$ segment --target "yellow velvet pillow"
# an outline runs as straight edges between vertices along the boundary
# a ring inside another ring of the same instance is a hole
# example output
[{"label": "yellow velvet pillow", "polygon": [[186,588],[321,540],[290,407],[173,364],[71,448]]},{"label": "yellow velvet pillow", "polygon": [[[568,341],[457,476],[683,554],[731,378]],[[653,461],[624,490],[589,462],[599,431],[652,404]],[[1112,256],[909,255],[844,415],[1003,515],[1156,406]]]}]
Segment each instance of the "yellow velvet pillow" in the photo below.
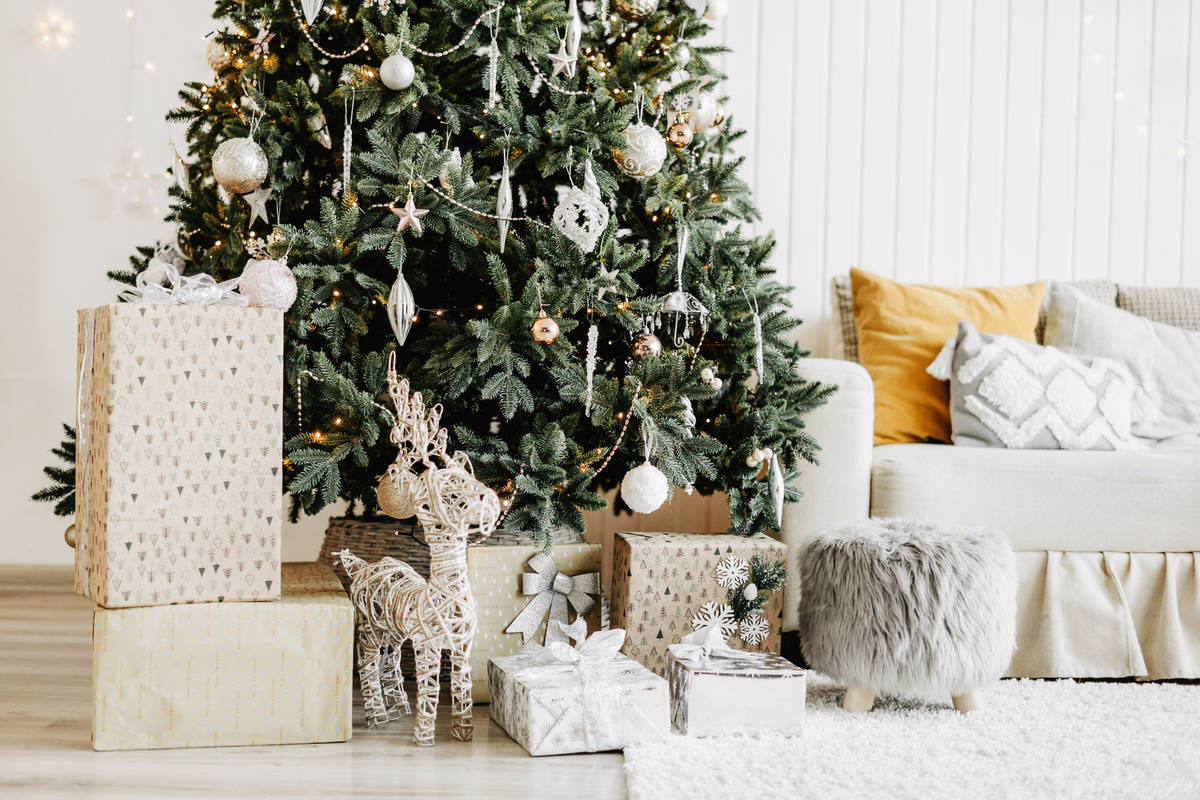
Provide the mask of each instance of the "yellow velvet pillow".
[{"label": "yellow velvet pillow", "polygon": [[1042,282],[1020,286],[988,288],[954,288],[904,284],[855,268],[850,273],[860,362],[873,378],[875,393],[875,444],[938,441],[951,441],[948,384],[931,377],[925,371],[963,319],[972,322],[980,332],[1008,335],[1032,342],[1046,284]]}]

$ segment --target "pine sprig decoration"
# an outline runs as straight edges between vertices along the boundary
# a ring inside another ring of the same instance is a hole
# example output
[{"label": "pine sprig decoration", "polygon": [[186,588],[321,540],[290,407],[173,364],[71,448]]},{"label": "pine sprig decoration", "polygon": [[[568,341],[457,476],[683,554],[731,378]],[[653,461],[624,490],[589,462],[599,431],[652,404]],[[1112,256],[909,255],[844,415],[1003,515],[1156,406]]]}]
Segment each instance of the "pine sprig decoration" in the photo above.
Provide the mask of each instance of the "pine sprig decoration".
[{"label": "pine sprig decoration", "polygon": [[[734,615],[734,619],[739,622],[762,610],[766,604],[769,593],[781,590],[785,585],[787,576],[786,563],[780,559],[774,559],[761,553],[753,555],[750,562],[750,578],[746,584],[729,590],[729,605]],[[746,590],[748,584],[753,584],[756,589],[753,597],[747,597]]]},{"label": "pine sprig decoration", "polygon": [[54,513],[59,516],[69,516],[75,512],[75,495],[76,429],[64,423],[63,428],[64,439],[61,444],[50,451],[68,467],[47,466],[42,469],[51,482],[49,486],[34,493],[31,497],[33,501],[54,503]]}]

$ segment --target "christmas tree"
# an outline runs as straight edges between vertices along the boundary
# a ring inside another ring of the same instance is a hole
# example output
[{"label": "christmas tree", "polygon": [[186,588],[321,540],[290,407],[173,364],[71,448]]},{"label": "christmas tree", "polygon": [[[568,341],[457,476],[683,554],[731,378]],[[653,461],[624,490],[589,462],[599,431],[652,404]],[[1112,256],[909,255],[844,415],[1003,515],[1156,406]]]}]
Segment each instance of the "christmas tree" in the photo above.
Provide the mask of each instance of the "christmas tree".
[{"label": "christmas tree", "polygon": [[[377,482],[392,457],[384,375],[393,350],[400,370],[430,401],[442,403],[455,446],[469,453],[480,478],[501,493],[507,526],[546,533],[557,525],[583,529],[582,510],[603,508],[605,491],[631,471],[622,496],[639,511],[660,504],[668,487],[729,494],[732,532],[750,533],[775,526],[788,472],[817,453],[802,418],[833,390],[799,378],[786,288],[771,280],[772,239],[742,232],[758,215],[730,148],[738,136],[719,103],[716,49],[695,43],[709,30],[705,0],[620,0],[579,3],[568,0],[219,0],[208,50],[213,80],[188,84],[170,118],[187,123],[187,154],[174,160],[171,216],[179,235],[169,248],[144,247],[114,279],[128,283],[154,258],[222,281],[286,258],[299,292],[286,317],[285,483],[296,516],[344,499],[354,511],[377,512]],[[40,494],[65,514],[73,511],[66,469],[47,468],[60,483]],[[70,441],[56,452],[70,460]]]}]

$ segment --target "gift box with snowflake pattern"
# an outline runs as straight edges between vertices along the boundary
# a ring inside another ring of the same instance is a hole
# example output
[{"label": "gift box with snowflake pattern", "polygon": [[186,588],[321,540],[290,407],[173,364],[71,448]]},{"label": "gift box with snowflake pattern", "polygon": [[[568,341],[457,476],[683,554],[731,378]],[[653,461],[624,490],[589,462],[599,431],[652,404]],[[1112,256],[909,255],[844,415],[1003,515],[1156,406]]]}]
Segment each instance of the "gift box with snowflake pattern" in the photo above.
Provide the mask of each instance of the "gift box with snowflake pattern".
[{"label": "gift box with snowflake pattern", "polygon": [[78,462],[76,477],[76,590],[105,608],[233,600],[271,600],[279,597],[281,540],[283,339],[280,310],[237,307],[122,303],[79,311]]},{"label": "gift box with snowflake pattern", "polygon": [[786,560],[786,545],[762,534],[748,537],[710,534],[618,532],[614,538],[611,602],[613,627],[628,630],[623,652],[661,676],[667,674],[667,647],[680,643],[684,636],[714,620],[722,621],[731,647],[751,652],[778,653],[780,648],[783,591],[767,593],[762,609],[737,620],[730,604],[730,592],[744,592],[749,579],[749,564],[757,553],[778,560]]}]

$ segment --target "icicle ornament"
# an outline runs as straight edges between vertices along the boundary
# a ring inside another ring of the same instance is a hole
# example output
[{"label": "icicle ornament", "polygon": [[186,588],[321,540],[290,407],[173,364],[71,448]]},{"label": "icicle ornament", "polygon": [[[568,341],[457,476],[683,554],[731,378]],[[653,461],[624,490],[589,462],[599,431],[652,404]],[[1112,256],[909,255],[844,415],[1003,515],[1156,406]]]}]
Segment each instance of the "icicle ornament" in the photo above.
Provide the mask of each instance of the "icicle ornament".
[{"label": "icicle ornament", "polygon": [[488,65],[488,97],[487,108],[493,108],[501,101],[497,90],[498,80],[498,69],[499,49],[497,39],[497,23],[500,16],[497,12],[489,22],[490,38],[490,43],[487,49]]},{"label": "icicle ornament", "polygon": [[348,192],[350,188],[350,180],[352,160],[354,111],[355,103],[355,96],[352,90],[350,98],[344,100],[344,130],[342,148],[342,184],[343,192]]},{"label": "icicle ornament", "polygon": [[742,291],[744,296],[751,311],[755,337],[756,348],[755,352],[756,364],[755,364],[759,383],[764,379],[764,348],[762,326],[757,299],[751,298],[743,286]]},{"label": "icicle ornament", "polygon": [[505,251],[506,240],[513,208],[513,198],[510,181],[509,152],[506,148],[503,153],[503,165],[498,190],[496,208],[496,214],[498,218],[499,240],[499,251],[502,255]]},{"label": "icicle ornament", "polygon": [[586,373],[585,415],[590,418],[593,399],[594,376],[597,363],[597,351],[599,336],[598,326],[593,322],[589,327],[587,336]]}]

